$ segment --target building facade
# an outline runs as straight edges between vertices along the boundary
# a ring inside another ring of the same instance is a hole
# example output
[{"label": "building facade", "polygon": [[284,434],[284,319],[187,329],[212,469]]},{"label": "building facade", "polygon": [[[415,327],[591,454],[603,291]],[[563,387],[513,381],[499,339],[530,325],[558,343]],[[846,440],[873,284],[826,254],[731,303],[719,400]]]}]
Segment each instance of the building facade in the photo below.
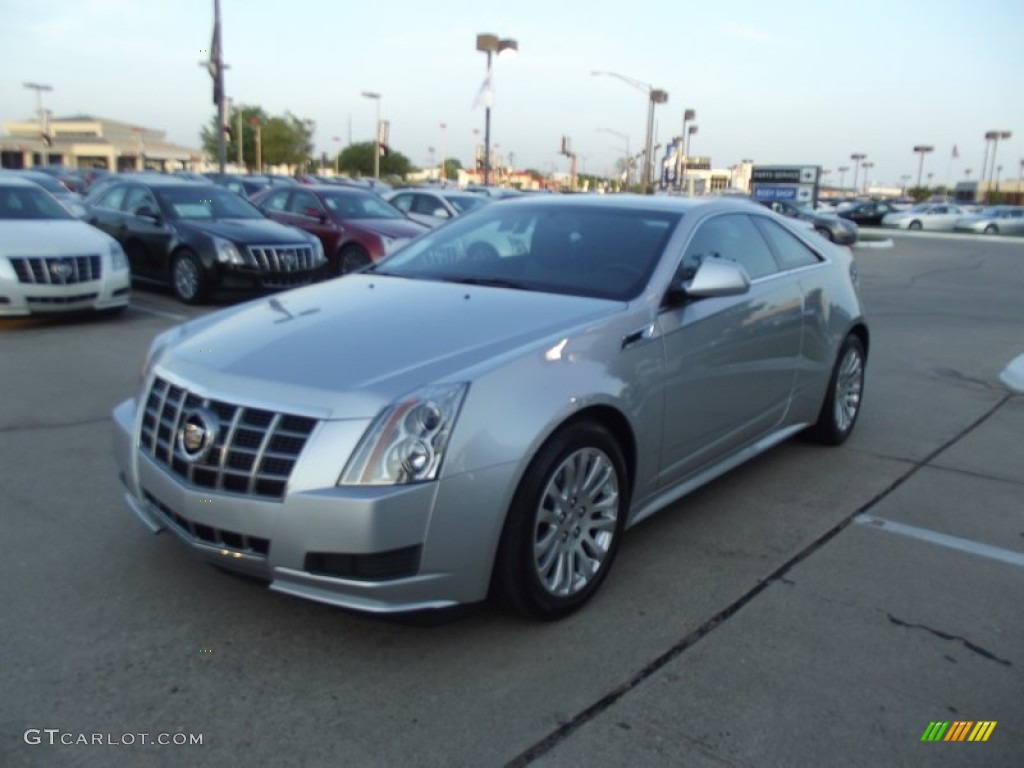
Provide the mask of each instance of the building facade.
[{"label": "building facade", "polygon": [[98,117],[83,115],[47,120],[48,141],[44,140],[44,130],[39,120],[3,124],[4,133],[0,137],[0,168],[26,168],[42,165],[45,152],[47,165],[60,165],[70,168],[101,168],[113,171],[157,170],[162,171],[184,170],[195,171],[202,165],[203,154],[200,150],[179,146],[167,141],[165,132]]}]

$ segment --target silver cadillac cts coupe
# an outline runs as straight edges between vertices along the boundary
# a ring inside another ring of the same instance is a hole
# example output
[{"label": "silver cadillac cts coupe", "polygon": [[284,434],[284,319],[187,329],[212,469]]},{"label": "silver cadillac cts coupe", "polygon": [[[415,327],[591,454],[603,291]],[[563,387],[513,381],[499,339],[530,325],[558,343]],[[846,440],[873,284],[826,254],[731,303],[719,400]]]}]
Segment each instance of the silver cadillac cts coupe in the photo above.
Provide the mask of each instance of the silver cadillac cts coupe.
[{"label": "silver cadillac cts coupe", "polygon": [[852,254],[756,204],[724,199],[691,200],[620,196],[527,196],[494,204],[437,228],[360,273],[230,308],[177,327],[155,338],[145,363],[139,395],[114,409],[115,447],[128,507],[153,531],[169,530],[208,561],[265,579],[280,592],[368,612],[406,611],[479,601],[493,592],[524,613],[547,620],[566,616],[590,599],[607,576],[626,528],[797,432],[833,446],[849,437],[860,410],[869,337],[857,291]]}]

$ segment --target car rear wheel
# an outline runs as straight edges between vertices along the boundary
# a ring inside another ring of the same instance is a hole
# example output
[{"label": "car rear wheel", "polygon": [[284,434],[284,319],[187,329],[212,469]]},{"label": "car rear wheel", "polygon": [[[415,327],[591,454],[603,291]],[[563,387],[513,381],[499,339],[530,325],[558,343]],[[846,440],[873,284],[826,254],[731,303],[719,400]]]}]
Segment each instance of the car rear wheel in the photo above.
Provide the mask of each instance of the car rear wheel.
[{"label": "car rear wheel", "polygon": [[494,582],[497,590],[515,610],[539,619],[550,620],[566,617],[589,600],[606,577],[618,550],[628,506],[629,484],[622,452],[610,432],[596,423],[583,422],[568,426],[550,439],[533,459],[516,492],[504,528],[495,565]]},{"label": "car rear wheel", "polygon": [[196,255],[189,251],[181,251],[174,257],[171,273],[171,282],[174,293],[179,300],[186,304],[198,304],[206,297],[207,286],[202,267]]},{"label": "car rear wheel", "polygon": [[984,234],[990,234],[988,235],[998,234],[999,231],[997,226],[993,224],[988,224],[984,230]]},{"label": "car rear wheel", "polygon": [[345,275],[357,271],[370,264],[371,260],[369,254],[361,247],[354,245],[349,245],[342,248],[339,253],[338,262],[339,275]]},{"label": "car rear wheel", "polygon": [[919,220],[914,220],[909,223],[908,228],[912,230],[922,230],[922,224]]},{"label": "car rear wheel", "polygon": [[807,430],[807,437],[816,442],[828,445],[838,445],[844,442],[852,432],[860,412],[864,383],[866,357],[863,344],[857,336],[850,334],[841,347],[834,366],[829,385],[817,422]]}]

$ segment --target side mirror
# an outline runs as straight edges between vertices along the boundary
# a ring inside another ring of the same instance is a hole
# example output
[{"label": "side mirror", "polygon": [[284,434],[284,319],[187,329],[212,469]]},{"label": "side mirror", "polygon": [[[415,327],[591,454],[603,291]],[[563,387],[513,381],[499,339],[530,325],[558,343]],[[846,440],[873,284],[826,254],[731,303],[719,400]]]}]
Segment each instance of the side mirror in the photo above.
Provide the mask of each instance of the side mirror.
[{"label": "side mirror", "polygon": [[151,219],[155,222],[159,222],[160,216],[158,212],[148,205],[142,205],[136,209],[135,214],[138,217]]},{"label": "side mirror", "polygon": [[750,287],[749,277],[743,267],[733,262],[719,258],[708,258],[703,261],[689,282],[683,278],[673,283],[669,291],[669,299],[674,303],[685,298],[706,298],[741,295],[747,292]]}]

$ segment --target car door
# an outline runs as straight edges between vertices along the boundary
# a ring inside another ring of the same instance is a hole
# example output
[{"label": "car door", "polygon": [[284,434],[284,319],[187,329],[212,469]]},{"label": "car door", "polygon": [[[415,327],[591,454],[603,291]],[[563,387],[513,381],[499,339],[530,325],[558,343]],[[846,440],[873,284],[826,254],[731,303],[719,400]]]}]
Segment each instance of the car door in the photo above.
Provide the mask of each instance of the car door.
[{"label": "car door", "polygon": [[152,192],[144,186],[133,185],[124,198],[122,206],[125,213],[123,246],[135,271],[140,275],[150,277],[164,277],[173,232]]},{"label": "car door", "polygon": [[801,345],[802,321],[802,295],[799,283],[781,270],[765,239],[747,213],[716,214],[698,224],[679,261],[675,277],[689,281],[703,260],[720,258],[734,261],[746,270],[752,282],[743,295],[694,299],[663,309],[657,319],[665,350],[665,428],[663,440],[661,481],[666,485],[680,481],[771,432],[783,419],[789,406]]},{"label": "car door", "polygon": [[301,190],[292,191],[288,201],[286,211],[288,215],[288,223],[318,237],[326,249],[330,249],[332,236],[335,228],[325,209],[318,198],[311,191]]},{"label": "car door", "polygon": [[266,196],[258,207],[261,212],[270,219],[283,223],[288,221],[289,215],[286,210],[290,193],[288,189],[284,188],[273,191]]},{"label": "car door", "polygon": [[96,200],[89,205],[89,213],[86,219],[89,223],[120,241],[124,216],[121,205],[128,191],[128,185],[116,184],[104,192],[100,193]]}]

